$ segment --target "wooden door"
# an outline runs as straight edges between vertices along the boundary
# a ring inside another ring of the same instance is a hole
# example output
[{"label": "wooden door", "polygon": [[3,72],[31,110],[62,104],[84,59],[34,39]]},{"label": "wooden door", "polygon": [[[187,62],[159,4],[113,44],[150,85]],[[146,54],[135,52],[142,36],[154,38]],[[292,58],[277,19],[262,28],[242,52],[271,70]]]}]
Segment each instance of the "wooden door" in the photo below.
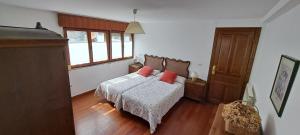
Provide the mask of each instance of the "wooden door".
[{"label": "wooden door", "polygon": [[215,34],[213,49],[211,58],[209,74],[208,83],[209,83],[208,100],[213,103],[218,103],[222,102],[227,103],[241,98],[244,92],[245,86],[248,81],[252,66],[260,33],[260,28],[217,28]]}]

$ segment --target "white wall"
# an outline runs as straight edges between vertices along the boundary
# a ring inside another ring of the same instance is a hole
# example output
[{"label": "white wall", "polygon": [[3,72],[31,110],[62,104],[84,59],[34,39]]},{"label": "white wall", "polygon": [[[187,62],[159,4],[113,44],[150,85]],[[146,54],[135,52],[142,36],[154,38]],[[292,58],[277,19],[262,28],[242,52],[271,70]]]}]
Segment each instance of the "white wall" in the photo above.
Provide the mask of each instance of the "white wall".
[{"label": "white wall", "polygon": [[144,54],[148,54],[161,56],[179,59],[191,61],[190,72],[196,72],[201,79],[207,80],[211,54],[213,44],[215,29],[217,27],[254,27],[260,26],[260,21],[256,19],[248,19],[246,20],[220,20],[216,21],[208,20],[193,22],[176,22],[154,23],[143,23],[142,25],[146,33],[145,35],[136,35],[135,54],[139,57],[143,57]]},{"label": "white wall", "polygon": [[[99,82],[123,75],[128,73],[128,66],[133,60],[124,60],[126,61],[112,62],[114,63],[105,64],[89,67],[71,70],[69,73],[71,88],[71,92],[72,96],[74,96],[96,88]],[[55,12],[45,11],[25,8],[8,5],[0,3],[0,25],[11,26],[25,27],[29,27],[34,28],[37,21],[41,22],[43,27],[56,32],[62,35],[62,28],[58,26],[57,15]]]},{"label": "white wall", "polygon": [[134,62],[131,58],[130,60],[127,60],[110,63],[103,64],[96,66],[89,67],[78,69],[73,69],[73,70],[69,72],[72,96],[80,94],[88,90],[92,90],[96,88],[99,84],[101,82],[107,80],[124,75],[128,73],[128,65]]},{"label": "white wall", "polygon": [[213,26],[211,22],[200,22],[198,23],[153,23],[143,24],[143,27],[146,33],[145,35],[137,35],[136,38],[135,54],[139,57],[143,56],[143,54],[148,54],[161,56],[186,60],[192,61],[190,71],[196,71],[202,78],[206,79],[210,57],[214,32]]},{"label": "white wall", "polygon": [[266,135],[294,135],[299,134],[300,109],[299,105],[300,101],[300,71],[298,71],[296,78],[286,105],[285,109],[281,118],[278,117],[269,97],[272,87],[273,83],[276,73],[281,54],[288,55],[300,59],[300,42],[299,38],[300,26],[300,4],[298,6],[274,20],[265,25],[265,26],[262,30],[262,32],[255,59],[254,66],[252,71],[250,80],[254,85],[257,97],[257,105],[260,111],[261,116],[263,121],[262,122],[263,128]]},{"label": "white wall", "polygon": [[25,27],[34,28],[36,23],[37,22],[41,22],[42,26],[56,32],[60,34],[63,33],[61,28],[58,25],[57,17],[56,13],[47,11],[37,10],[12,6],[0,3],[0,25],[9,26]]}]

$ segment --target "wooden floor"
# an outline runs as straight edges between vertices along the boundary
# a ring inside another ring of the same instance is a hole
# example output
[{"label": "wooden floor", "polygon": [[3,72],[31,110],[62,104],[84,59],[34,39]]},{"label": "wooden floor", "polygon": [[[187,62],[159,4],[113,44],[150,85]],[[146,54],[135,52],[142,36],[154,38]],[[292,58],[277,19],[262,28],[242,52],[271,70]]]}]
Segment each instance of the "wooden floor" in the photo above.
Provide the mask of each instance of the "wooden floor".
[{"label": "wooden floor", "polygon": [[[146,135],[150,134],[149,129],[149,124],[144,120],[138,117],[123,111],[119,112],[110,104],[106,102],[98,97],[94,97],[92,92],[73,98],[73,108],[75,124],[76,132],[77,135]],[[194,101],[187,99],[183,98],[164,116],[161,124],[159,124],[154,135],[207,135],[208,133],[217,109],[217,105],[204,104],[198,103]]]}]

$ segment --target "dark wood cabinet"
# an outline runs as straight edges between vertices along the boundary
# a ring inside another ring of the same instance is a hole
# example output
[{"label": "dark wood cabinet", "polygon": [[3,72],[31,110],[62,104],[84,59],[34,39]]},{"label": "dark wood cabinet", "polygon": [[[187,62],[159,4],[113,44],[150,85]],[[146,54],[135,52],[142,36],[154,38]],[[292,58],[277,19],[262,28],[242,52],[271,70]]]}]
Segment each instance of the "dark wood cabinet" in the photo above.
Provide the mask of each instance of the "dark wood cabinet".
[{"label": "dark wood cabinet", "polygon": [[210,130],[209,135],[231,135],[231,134],[226,132],[225,129],[225,122],[223,116],[222,118],[222,113],[224,105],[225,104],[220,103],[222,104],[219,104],[219,105],[214,118],[213,123]]},{"label": "dark wood cabinet", "polygon": [[129,70],[128,72],[131,73],[138,71],[139,69],[143,67],[143,64],[139,63],[133,63],[135,64],[130,64],[129,67],[128,71]]},{"label": "dark wood cabinet", "polygon": [[185,94],[184,92],[185,97],[195,100],[199,101],[204,102],[206,97],[206,81],[199,79],[198,79],[194,81],[191,80],[193,79],[187,79],[185,83]]},{"label": "dark wood cabinet", "polygon": [[67,44],[67,39],[65,39],[53,32],[43,29],[35,29],[8,27],[0,27],[0,76],[0,105],[1,109],[0,114],[0,134],[7,135],[73,135],[75,134],[70,91],[70,87],[68,75],[68,71],[66,61],[65,48]]}]

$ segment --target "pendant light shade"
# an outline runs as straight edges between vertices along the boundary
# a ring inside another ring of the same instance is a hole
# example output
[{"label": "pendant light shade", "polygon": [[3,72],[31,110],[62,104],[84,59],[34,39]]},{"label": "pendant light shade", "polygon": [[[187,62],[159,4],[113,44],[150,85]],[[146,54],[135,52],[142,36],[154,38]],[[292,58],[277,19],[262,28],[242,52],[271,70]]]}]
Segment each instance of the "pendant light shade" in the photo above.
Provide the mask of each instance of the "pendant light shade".
[{"label": "pendant light shade", "polygon": [[125,33],[140,34],[145,34],[145,33],[140,23],[136,21],[135,20],[135,16],[137,12],[137,9],[133,9],[134,19],[134,21],[130,22],[127,27],[125,31]]},{"label": "pendant light shade", "polygon": [[139,22],[133,21],[134,22],[130,22],[126,29],[125,33],[141,34],[145,34],[145,33]]}]

